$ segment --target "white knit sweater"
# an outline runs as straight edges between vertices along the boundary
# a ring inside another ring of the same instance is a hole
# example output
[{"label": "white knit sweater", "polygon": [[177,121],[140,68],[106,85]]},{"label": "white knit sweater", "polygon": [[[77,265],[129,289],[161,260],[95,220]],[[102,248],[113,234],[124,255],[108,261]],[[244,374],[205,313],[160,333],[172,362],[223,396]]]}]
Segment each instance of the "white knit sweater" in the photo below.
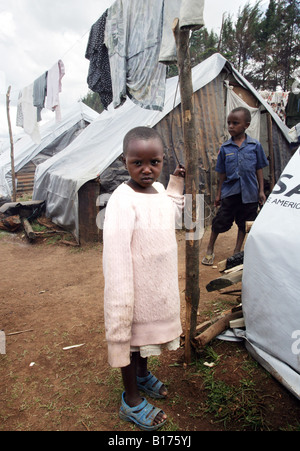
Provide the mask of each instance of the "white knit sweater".
[{"label": "white knit sweater", "polygon": [[111,196],[106,209],[103,239],[103,268],[105,280],[104,301],[106,336],[108,344],[108,361],[112,367],[123,367],[130,364],[130,346],[138,346],[167,343],[178,337],[182,331],[180,319],[180,299],[178,285],[177,245],[175,231],[175,222],[176,214],[182,211],[184,178],[171,176],[167,191],[160,182],[152,184],[159,194],[137,193],[125,183],[119,186]]}]

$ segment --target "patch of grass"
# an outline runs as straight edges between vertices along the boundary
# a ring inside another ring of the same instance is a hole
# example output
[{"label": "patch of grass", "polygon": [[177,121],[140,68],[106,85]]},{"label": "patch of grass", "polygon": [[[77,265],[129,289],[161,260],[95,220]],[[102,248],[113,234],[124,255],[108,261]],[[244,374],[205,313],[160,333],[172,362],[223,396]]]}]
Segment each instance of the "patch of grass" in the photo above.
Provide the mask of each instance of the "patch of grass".
[{"label": "patch of grass", "polygon": [[62,238],[61,235],[57,234],[59,235],[56,235],[48,239],[47,240],[47,245],[54,245],[58,243]]},{"label": "patch of grass", "polygon": [[[211,347],[207,347],[205,353],[196,364],[196,371],[203,379],[203,383],[207,396],[204,407],[202,407],[202,413],[213,415],[216,422],[222,423],[226,430],[229,425],[235,424],[236,430],[249,431],[269,430],[264,419],[264,405],[260,402],[261,396],[260,390],[256,386],[251,376],[253,369],[251,365],[245,366],[246,376],[241,378],[235,385],[227,383],[220,378],[220,375],[216,376],[216,371],[221,360],[221,356]],[[202,364],[206,361],[216,364],[213,368],[208,368]]]},{"label": "patch of grass", "polygon": [[34,232],[43,232],[47,231],[47,227],[44,226],[40,224],[36,221],[33,221],[31,224],[31,226]]},{"label": "patch of grass", "polygon": [[292,426],[288,426],[285,428],[281,428],[278,430],[283,431],[291,431],[298,432],[296,431],[300,432],[300,423],[296,424],[298,425]]},{"label": "patch of grass", "polygon": [[205,382],[205,387],[208,391],[208,395],[206,412],[213,414],[216,420],[222,422],[226,428],[229,423],[235,423],[242,430],[249,430],[253,431],[265,429],[262,408],[259,402],[259,396],[254,383],[246,379],[242,379],[237,386],[232,386],[227,384],[221,380],[215,380],[213,371],[206,371]]},{"label": "patch of grass", "polygon": [[17,202],[27,202],[32,201],[33,193],[23,193],[22,195],[18,196],[17,197]]}]

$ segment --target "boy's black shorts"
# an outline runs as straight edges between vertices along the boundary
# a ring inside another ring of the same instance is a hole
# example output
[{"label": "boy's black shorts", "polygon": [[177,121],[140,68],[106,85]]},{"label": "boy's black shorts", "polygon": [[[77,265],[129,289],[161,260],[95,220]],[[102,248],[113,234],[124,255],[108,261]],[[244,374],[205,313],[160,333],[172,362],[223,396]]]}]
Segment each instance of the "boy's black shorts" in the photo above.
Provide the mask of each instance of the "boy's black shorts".
[{"label": "boy's black shorts", "polygon": [[223,199],[221,201],[221,205],[217,213],[212,222],[212,231],[216,233],[223,233],[229,230],[232,227],[234,220],[241,231],[245,232],[245,221],[254,221],[257,216],[258,206],[258,202],[252,203],[243,204],[242,201],[241,194],[237,194]]}]

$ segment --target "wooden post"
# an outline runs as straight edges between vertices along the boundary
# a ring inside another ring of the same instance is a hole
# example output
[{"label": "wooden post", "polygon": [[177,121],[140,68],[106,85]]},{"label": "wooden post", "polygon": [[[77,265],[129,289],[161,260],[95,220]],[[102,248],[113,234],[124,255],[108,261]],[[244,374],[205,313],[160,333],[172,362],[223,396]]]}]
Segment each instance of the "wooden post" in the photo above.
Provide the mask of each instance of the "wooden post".
[{"label": "wooden post", "polygon": [[273,131],[272,118],[270,113],[267,113],[267,118],[268,138],[269,156],[270,162],[269,167],[270,173],[269,177],[270,181],[270,191],[271,193],[275,185],[275,166],[274,157],[273,136]]},{"label": "wooden post", "polygon": [[14,147],[12,130],[10,116],[10,98],[11,86],[9,86],[6,96],[7,115],[9,131],[10,140],[11,152],[11,166],[12,176],[13,196],[13,202],[16,202],[16,187],[15,176],[14,155]]},{"label": "wooden post", "polygon": [[[189,45],[190,39],[190,29],[180,29],[179,24],[179,20],[175,19],[173,26],[173,31],[176,43],[180,85],[183,128],[186,175],[186,192],[189,201],[192,200],[191,205],[191,214],[192,222],[195,224],[197,220],[197,204],[199,192],[199,178],[198,155],[196,139],[193,94],[193,88]],[[194,230],[190,230],[189,239],[186,240],[186,288],[185,292],[186,302],[185,363],[187,364],[191,363],[191,341],[194,337],[196,332],[197,318],[197,314],[200,296],[199,275],[200,241],[196,237],[192,239]]]}]

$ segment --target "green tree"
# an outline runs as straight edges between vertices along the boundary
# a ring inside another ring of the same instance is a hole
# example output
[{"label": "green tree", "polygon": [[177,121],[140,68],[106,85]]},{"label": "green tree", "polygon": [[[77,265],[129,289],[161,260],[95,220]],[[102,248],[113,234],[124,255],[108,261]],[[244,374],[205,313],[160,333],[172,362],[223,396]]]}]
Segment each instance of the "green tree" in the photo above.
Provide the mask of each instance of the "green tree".
[{"label": "green tree", "polygon": [[290,90],[293,82],[292,73],[300,66],[300,11],[299,0],[270,0],[265,15],[261,9],[261,1],[259,0],[252,7],[248,2],[244,7],[239,9],[236,23],[234,24],[230,15],[223,21],[219,50],[234,66],[240,72],[247,77],[257,89],[267,89],[274,90],[278,84],[285,90]]},{"label": "green tree", "polygon": [[101,102],[100,97],[98,93],[95,93],[89,90],[88,94],[83,98],[81,99],[83,103],[84,103],[88,106],[93,109],[100,114],[101,113],[103,112],[104,108]]},{"label": "green tree", "polygon": [[277,58],[276,54],[278,47],[278,40],[279,30],[281,26],[280,17],[278,14],[276,0],[271,0],[265,15],[262,19],[256,34],[256,38],[257,46],[254,55],[255,64],[252,70],[248,75],[249,79],[257,88],[264,89],[275,89],[278,83],[277,78]]},{"label": "green tree", "polygon": [[236,32],[235,25],[230,14],[226,18],[224,13],[223,19],[220,38],[218,48],[219,52],[227,59],[234,62],[236,53]]},{"label": "green tree", "polygon": [[258,85],[264,89],[275,89],[278,84],[285,90],[290,90],[293,81],[291,77],[292,73],[299,65],[299,57],[300,53],[299,42],[300,13],[299,8],[299,1],[293,0],[270,0],[269,6],[263,19],[261,25],[257,38],[258,47],[255,55],[256,65],[256,70],[250,76],[255,85]]},{"label": "green tree", "polygon": [[281,85],[286,90],[290,89],[293,82],[291,75],[300,63],[300,2],[296,0],[288,0],[284,1],[279,1],[278,6],[282,23],[280,30],[280,42],[278,42],[279,47],[278,56],[278,69]]},{"label": "green tree", "polygon": [[208,32],[205,26],[200,29],[194,32],[191,37],[190,46],[191,57],[192,65],[194,66],[198,64],[206,59],[218,51],[218,37],[214,31]]},{"label": "green tree", "polygon": [[260,9],[261,0],[258,0],[252,8],[248,2],[243,8],[239,10],[235,33],[235,41],[236,49],[235,56],[236,68],[242,75],[246,74],[247,66],[249,65],[249,61],[254,57],[257,49],[257,36],[261,20],[262,12]]},{"label": "green tree", "polygon": [[[214,31],[208,32],[207,28],[202,26],[202,28],[192,33],[190,41],[190,47],[191,61],[192,67],[194,67],[206,59],[210,56],[218,51],[218,37]],[[169,65],[167,71],[167,77],[169,78],[178,75],[178,70],[177,65]]]}]

